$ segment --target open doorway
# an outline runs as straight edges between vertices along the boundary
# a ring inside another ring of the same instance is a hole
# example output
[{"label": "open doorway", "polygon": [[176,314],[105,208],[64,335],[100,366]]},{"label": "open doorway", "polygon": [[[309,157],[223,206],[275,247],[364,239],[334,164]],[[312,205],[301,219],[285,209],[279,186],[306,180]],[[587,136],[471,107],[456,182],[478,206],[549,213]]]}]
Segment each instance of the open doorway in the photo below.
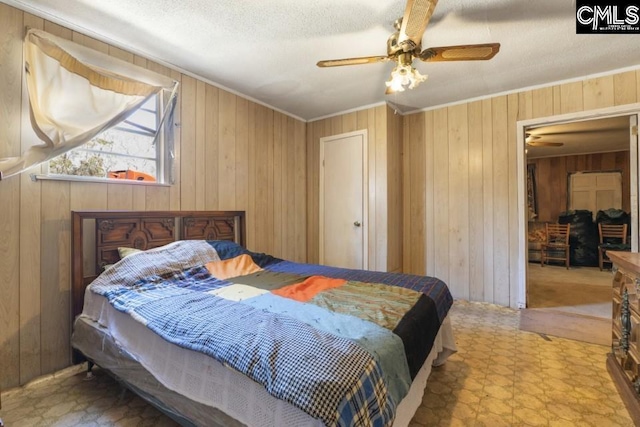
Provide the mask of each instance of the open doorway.
[{"label": "open doorway", "polygon": [[[581,317],[602,320],[602,341],[610,340],[611,301],[611,283],[610,264],[604,264],[601,272],[598,260],[599,235],[597,223],[603,221],[622,221],[626,222],[637,247],[637,143],[630,128],[637,122],[635,113],[610,117],[599,117],[524,125],[519,128],[523,131],[525,196],[521,199],[526,206],[524,264],[524,289],[526,297],[524,307],[552,317],[559,313],[576,315],[577,329],[585,329],[585,324],[580,325]],[[545,227],[547,223],[572,223],[570,269],[561,264],[540,266],[540,249],[545,240]],[[614,188],[617,182],[620,188]]]}]

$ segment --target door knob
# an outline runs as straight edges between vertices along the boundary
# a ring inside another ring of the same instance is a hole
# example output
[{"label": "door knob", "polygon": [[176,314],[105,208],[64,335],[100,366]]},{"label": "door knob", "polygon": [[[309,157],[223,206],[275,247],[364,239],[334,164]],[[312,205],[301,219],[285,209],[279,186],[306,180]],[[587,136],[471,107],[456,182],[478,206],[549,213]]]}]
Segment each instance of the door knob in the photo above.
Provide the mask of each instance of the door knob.
[{"label": "door knob", "polygon": [[354,226],[359,227],[361,226],[361,223],[359,221],[355,221],[354,224]]}]

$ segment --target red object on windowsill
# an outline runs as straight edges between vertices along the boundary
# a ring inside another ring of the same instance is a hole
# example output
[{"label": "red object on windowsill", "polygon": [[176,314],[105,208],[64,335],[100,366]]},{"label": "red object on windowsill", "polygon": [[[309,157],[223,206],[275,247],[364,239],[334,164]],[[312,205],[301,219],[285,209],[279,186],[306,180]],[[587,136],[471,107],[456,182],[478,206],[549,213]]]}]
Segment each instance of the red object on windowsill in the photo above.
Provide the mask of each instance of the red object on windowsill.
[{"label": "red object on windowsill", "polygon": [[143,181],[154,182],[156,181],[155,177],[145,173],[133,170],[122,170],[118,171],[109,171],[106,176],[110,179],[126,179],[130,180]]}]

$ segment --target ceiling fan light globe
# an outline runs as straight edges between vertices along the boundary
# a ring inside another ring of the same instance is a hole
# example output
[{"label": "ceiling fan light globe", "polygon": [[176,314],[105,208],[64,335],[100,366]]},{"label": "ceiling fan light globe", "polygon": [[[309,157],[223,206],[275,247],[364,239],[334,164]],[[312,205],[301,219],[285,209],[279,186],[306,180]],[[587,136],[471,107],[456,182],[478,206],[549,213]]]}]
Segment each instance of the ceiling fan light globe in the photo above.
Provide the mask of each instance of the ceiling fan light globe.
[{"label": "ceiling fan light globe", "polygon": [[390,79],[385,84],[392,92],[402,92],[407,88],[412,89],[416,87],[427,79],[427,76],[419,73],[420,72],[410,65],[399,64],[392,70]]}]

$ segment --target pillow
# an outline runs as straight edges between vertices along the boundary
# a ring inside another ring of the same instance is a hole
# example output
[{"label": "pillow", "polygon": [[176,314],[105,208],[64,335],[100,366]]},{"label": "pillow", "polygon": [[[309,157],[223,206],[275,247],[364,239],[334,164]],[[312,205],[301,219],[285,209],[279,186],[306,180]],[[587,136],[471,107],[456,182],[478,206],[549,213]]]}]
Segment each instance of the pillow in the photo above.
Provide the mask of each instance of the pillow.
[{"label": "pillow", "polygon": [[123,247],[119,247],[118,250],[118,254],[119,252],[120,259],[122,259],[128,256],[132,255],[136,253],[142,252],[142,250],[134,248]]},{"label": "pillow", "polygon": [[253,252],[246,249],[237,243],[231,241],[215,240],[211,240],[206,242],[215,249],[221,260],[224,260],[236,257],[244,254],[249,255],[258,266],[262,268],[270,264],[282,261],[281,259],[262,253]]}]

